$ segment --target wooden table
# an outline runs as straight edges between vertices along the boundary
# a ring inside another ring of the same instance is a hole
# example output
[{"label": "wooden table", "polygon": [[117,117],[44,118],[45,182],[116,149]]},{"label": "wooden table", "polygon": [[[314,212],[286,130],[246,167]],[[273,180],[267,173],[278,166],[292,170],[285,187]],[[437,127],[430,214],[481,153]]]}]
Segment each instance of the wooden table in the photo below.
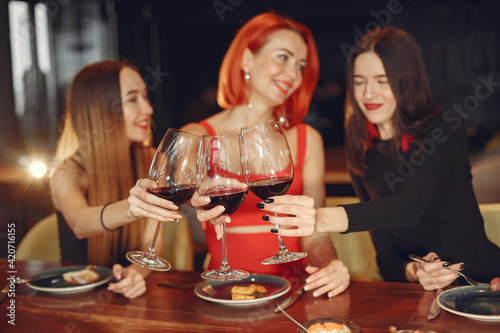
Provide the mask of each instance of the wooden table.
[{"label": "wooden table", "polygon": [[[146,294],[138,298],[130,300],[106,290],[104,286],[83,293],[70,295],[57,295],[31,290],[27,285],[18,285],[14,297],[7,297],[0,306],[0,332],[58,333],[141,332],[296,332],[296,325],[282,314],[273,314],[274,305],[270,302],[259,306],[241,307],[231,307],[205,301],[197,297],[191,289],[177,289],[158,286],[158,282],[167,279],[178,282],[188,283],[201,280],[199,272],[171,272],[154,272],[147,280],[148,290]],[[454,315],[445,311],[430,325],[425,319],[435,292],[424,291],[418,284],[377,282],[352,282],[347,291],[329,300],[326,296],[314,298],[311,292],[306,292],[287,311],[300,322],[322,317],[329,317],[350,320],[361,326],[363,332],[387,332],[390,324],[400,328],[425,328],[440,332],[500,332],[500,323],[481,322]],[[19,276],[26,277],[61,265],[36,262],[23,262],[17,261],[14,266]],[[0,259],[0,289],[6,284],[9,268],[6,259]],[[15,327],[7,323],[11,299],[15,301]]]}]

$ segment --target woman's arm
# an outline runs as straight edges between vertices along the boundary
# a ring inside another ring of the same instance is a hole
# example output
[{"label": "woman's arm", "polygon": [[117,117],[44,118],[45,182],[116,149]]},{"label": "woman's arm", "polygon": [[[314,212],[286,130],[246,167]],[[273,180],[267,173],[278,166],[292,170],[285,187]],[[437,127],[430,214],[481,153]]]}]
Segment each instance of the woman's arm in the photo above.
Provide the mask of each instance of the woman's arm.
[{"label": "woman's arm", "polygon": [[[296,226],[296,229],[287,229],[283,228],[277,229],[273,229],[278,235],[293,237],[302,236],[310,236],[316,233],[343,232],[347,230],[348,226],[348,218],[345,210],[343,206],[314,208],[314,201],[311,197],[303,195],[282,195],[269,198],[267,203],[263,203],[259,208],[266,211],[274,213],[284,214],[287,216],[279,217],[274,217],[273,214],[269,214],[269,224],[285,226]],[[217,214],[210,212],[206,214],[211,216]],[[196,201],[201,200],[198,197]]]},{"label": "woman's arm", "polygon": [[431,150],[427,145],[419,152],[412,151],[405,161],[400,163],[413,161],[414,165],[412,170],[403,175],[393,175],[387,179],[387,186],[395,189],[391,194],[378,199],[336,207],[319,208],[313,213],[307,205],[307,198],[289,196],[273,197],[274,203],[266,204],[264,209],[274,213],[293,214],[297,218],[285,217],[270,218],[270,223],[288,226],[298,226],[298,229],[279,230],[279,234],[287,236],[308,236],[315,232],[351,232],[382,229],[396,227],[414,227],[418,224],[437,190],[453,164],[465,154],[465,130],[462,124],[458,127],[448,122],[440,114],[430,125],[422,142],[433,142]]},{"label": "woman's arm", "polygon": [[130,191],[129,199],[112,203],[106,206],[89,206],[85,195],[86,191],[85,174],[77,168],[66,165],[63,165],[56,170],[51,180],[52,195],[55,208],[61,212],[77,238],[82,239],[107,231],[103,227],[112,230],[143,217],[150,218],[161,221],[170,221],[183,217],[176,212],[177,206],[167,200],[162,199],[147,192],[147,189],[153,188],[157,185],[152,180],[144,179],[138,180],[136,184]]}]

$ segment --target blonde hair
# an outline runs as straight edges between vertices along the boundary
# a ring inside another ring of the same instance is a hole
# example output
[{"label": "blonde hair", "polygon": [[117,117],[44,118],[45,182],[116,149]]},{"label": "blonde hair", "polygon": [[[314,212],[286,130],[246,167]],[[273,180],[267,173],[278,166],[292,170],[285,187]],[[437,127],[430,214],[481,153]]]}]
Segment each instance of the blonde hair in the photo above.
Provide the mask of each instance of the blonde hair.
[{"label": "blonde hair", "polygon": [[[85,66],[74,78],[69,89],[64,119],[64,126],[57,147],[55,159],[55,167],[68,160],[78,156],[88,180],[87,201],[90,206],[98,206],[128,198],[129,192],[138,178],[145,178],[153,156],[149,147],[151,137],[145,142],[131,145],[126,136],[123,119],[121,100],[119,74],[125,66],[137,71],[133,65],[120,61],[105,61]],[[129,250],[141,248],[145,218],[125,225],[119,231],[113,232],[104,231],[98,235],[88,238],[87,255],[89,263],[111,266],[121,254]]]}]

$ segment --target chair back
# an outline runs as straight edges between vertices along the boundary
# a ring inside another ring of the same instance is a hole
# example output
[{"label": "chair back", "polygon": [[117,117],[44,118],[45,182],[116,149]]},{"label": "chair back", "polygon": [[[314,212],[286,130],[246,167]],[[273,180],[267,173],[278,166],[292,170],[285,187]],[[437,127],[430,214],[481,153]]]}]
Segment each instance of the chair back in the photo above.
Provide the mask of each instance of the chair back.
[{"label": "chair back", "polygon": [[58,227],[57,222],[57,217],[55,213],[53,213],[35,224],[26,234],[22,239],[16,250],[16,260],[37,260],[47,262],[60,262],[61,258]]},{"label": "chair back", "polygon": [[488,239],[500,247],[500,203],[491,203],[489,204],[479,204],[479,207],[484,220],[484,225],[485,229]]},{"label": "chair back", "polygon": [[182,271],[190,271],[194,270],[194,253],[190,229],[185,217],[176,222],[167,222],[163,223],[164,241],[164,251],[163,249],[162,257],[172,265],[172,269]]},{"label": "chair back", "polygon": [[494,203],[500,203],[500,147],[495,149],[488,151],[471,161],[472,182],[477,201],[481,204]]}]

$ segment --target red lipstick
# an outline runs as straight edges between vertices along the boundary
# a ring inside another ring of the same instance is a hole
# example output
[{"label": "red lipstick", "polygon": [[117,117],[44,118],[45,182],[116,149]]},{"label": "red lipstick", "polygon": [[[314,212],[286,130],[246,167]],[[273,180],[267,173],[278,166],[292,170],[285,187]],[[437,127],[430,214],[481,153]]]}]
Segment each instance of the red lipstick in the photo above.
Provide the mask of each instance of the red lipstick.
[{"label": "red lipstick", "polygon": [[375,110],[382,106],[382,104],[369,103],[365,103],[364,105],[367,110],[372,111],[370,110]]},{"label": "red lipstick", "polygon": [[292,84],[291,82],[282,80],[277,80],[275,81],[279,82],[288,87],[291,88]]},{"label": "red lipstick", "polygon": [[[136,126],[141,129],[143,130],[147,130],[149,126],[149,119],[144,119],[136,123]],[[145,125],[138,125],[141,124],[146,121],[148,123]]]},{"label": "red lipstick", "polygon": [[279,91],[283,93],[283,94],[287,94],[287,91],[277,84],[274,85],[279,89],[277,90],[281,90]]}]

